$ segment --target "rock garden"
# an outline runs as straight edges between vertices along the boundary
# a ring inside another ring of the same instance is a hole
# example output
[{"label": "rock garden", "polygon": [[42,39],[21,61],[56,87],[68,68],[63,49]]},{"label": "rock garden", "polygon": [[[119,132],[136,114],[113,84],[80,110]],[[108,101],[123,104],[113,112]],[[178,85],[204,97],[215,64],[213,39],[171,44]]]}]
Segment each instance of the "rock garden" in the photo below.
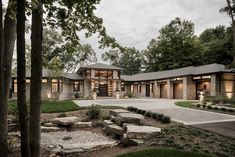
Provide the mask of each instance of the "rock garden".
[{"label": "rock garden", "polygon": [[[43,156],[58,156],[56,157],[65,156],[72,157],[76,156],[87,157],[114,157],[121,154],[130,152],[141,151],[145,152],[146,149],[169,149],[175,149],[181,153],[184,151],[196,151],[200,153],[216,156],[235,156],[235,140],[212,133],[206,132],[190,126],[184,126],[171,121],[170,117],[165,115],[148,111],[138,109],[134,107],[128,107],[127,109],[111,107],[108,110],[108,107],[104,108],[98,105],[92,105],[91,107],[81,110],[62,113],[42,113],[42,124],[41,128],[42,132],[41,137],[42,150]],[[9,144],[12,149],[12,156],[16,156],[18,150],[19,152],[19,139],[20,135],[17,131],[17,125],[14,117],[9,117],[9,123],[14,124],[12,131],[9,135]],[[167,153],[170,150],[166,150]]]}]

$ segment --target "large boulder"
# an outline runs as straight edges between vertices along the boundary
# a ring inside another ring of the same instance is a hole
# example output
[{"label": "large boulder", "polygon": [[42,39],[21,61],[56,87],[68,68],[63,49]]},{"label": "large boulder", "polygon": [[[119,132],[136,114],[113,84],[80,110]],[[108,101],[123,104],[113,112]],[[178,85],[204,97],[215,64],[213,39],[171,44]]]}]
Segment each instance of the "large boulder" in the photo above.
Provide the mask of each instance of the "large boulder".
[{"label": "large boulder", "polygon": [[105,131],[109,133],[113,133],[117,135],[123,135],[124,133],[124,129],[121,127],[115,124],[111,124],[113,125],[108,125],[105,127]]},{"label": "large boulder", "polygon": [[70,126],[76,123],[80,120],[78,117],[65,117],[61,118],[55,118],[51,120],[51,123],[56,124],[62,126]]},{"label": "large boulder", "polygon": [[156,127],[148,126],[141,126],[127,125],[127,131],[126,135],[128,139],[147,139],[152,137],[160,133],[161,131],[161,129]]},{"label": "large boulder", "polygon": [[129,113],[129,111],[122,109],[112,109],[114,110],[110,110],[110,115],[113,116],[117,117],[119,115],[117,114],[124,113]]},{"label": "large boulder", "polygon": [[115,124],[110,120],[104,120],[103,123],[105,127],[109,125]]},{"label": "large boulder", "polygon": [[133,123],[139,125],[143,125],[144,123],[144,116],[139,114],[131,113],[122,113],[118,114],[118,117],[117,117],[120,122],[125,123]]}]

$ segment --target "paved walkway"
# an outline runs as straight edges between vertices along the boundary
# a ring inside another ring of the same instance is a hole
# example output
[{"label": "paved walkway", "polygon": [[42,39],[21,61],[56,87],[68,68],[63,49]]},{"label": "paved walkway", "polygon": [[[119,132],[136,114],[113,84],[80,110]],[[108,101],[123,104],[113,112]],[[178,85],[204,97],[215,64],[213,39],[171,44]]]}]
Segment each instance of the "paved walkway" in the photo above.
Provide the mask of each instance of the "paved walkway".
[{"label": "paved walkway", "polygon": [[140,109],[149,110],[153,112],[163,113],[166,115],[170,116],[174,121],[185,124],[186,125],[207,124],[207,123],[224,122],[235,121],[235,116],[211,112],[185,108],[174,105],[174,102],[179,101],[181,100],[169,99],[164,99],[144,98],[142,99],[119,99],[121,100],[113,99],[108,99],[86,100],[75,100],[74,102],[80,106],[89,106],[94,103],[95,104],[99,104],[105,106],[119,106],[123,107],[134,106]]}]

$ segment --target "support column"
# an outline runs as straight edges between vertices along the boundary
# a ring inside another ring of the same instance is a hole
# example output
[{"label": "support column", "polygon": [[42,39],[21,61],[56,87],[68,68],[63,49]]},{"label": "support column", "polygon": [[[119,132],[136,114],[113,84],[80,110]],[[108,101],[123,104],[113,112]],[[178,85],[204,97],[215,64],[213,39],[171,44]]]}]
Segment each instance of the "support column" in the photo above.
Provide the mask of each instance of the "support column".
[{"label": "support column", "polygon": [[169,99],[173,99],[173,84],[170,80],[169,78],[167,81],[167,98]]},{"label": "support column", "polygon": [[157,83],[157,81],[154,81],[154,93],[153,94],[155,98],[160,98],[160,84]]},{"label": "support column", "polygon": [[212,74],[214,75],[211,75],[211,93],[210,91],[211,95],[212,96],[216,96],[217,94],[218,89],[217,91],[219,80],[218,82],[218,77],[217,79],[216,74]]},{"label": "support column", "polygon": [[197,83],[193,82],[192,77],[184,77],[183,80],[183,99],[188,100],[195,100],[196,98],[196,84]]}]

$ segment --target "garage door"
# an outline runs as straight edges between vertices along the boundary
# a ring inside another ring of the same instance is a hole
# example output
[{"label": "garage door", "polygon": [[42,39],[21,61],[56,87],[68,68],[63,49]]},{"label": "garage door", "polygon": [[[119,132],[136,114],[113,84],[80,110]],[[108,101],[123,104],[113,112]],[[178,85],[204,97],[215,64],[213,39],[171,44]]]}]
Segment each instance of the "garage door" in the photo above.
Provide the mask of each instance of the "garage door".
[{"label": "garage door", "polygon": [[160,84],[160,98],[167,98],[167,84]]},{"label": "garage door", "polygon": [[174,89],[174,99],[183,99],[183,83],[174,83],[173,87]]}]

